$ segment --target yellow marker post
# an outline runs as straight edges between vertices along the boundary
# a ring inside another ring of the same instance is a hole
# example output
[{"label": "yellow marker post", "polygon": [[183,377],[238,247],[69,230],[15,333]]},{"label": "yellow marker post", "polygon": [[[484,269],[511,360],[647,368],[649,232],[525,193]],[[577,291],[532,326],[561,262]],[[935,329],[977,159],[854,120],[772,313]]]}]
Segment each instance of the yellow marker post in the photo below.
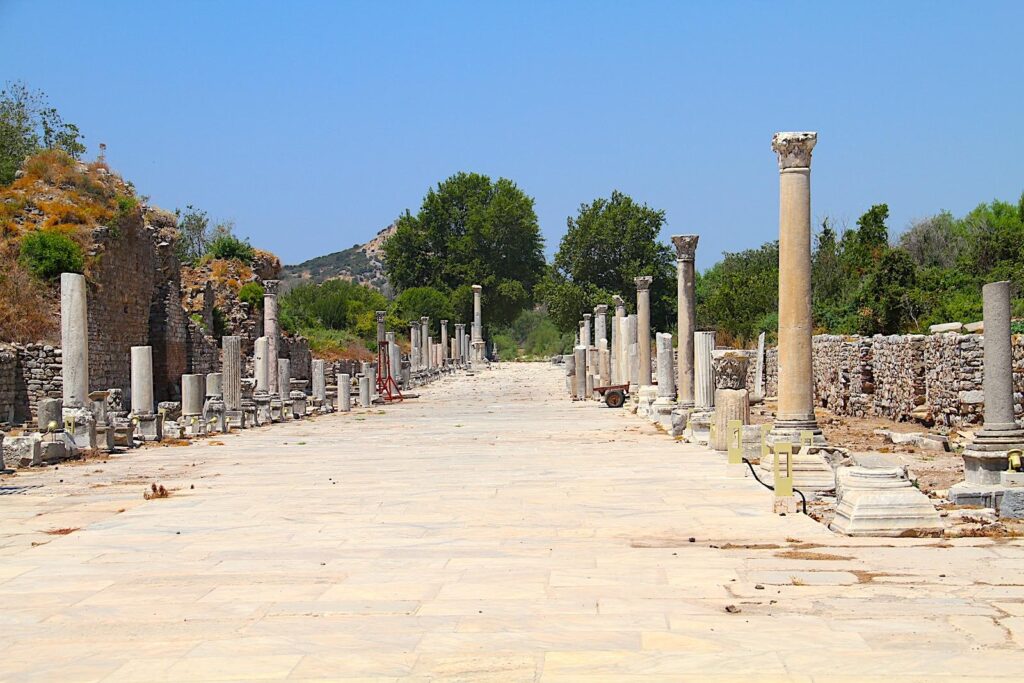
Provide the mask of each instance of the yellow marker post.
[{"label": "yellow marker post", "polygon": [[1024,462],[1024,452],[1020,449],[1013,449],[1008,451],[1008,471],[1015,472],[1020,471]]},{"label": "yellow marker post", "polygon": [[[775,456],[773,466],[774,488],[774,503],[773,508],[776,513],[787,513],[796,511],[796,505],[793,496],[793,475],[792,471],[793,445],[789,443],[778,443],[773,446]],[[780,458],[785,455],[785,475],[780,470]]]},{"label": "yellow marker post", "polygon": [[742,465],[742,422],[739,420],[729,420],[727,424],[728,434],[728,441],[727,445],[728,455],[728,463],[731,465]]}]

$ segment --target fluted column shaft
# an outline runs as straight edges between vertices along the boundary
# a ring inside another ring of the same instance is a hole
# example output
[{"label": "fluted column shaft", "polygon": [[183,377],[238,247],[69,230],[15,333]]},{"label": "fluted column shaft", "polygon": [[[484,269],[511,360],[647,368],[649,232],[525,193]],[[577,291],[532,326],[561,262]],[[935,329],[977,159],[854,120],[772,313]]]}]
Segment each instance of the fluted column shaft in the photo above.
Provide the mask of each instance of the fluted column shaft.
[{"label": "fluted column shaft", "polygon": [[677,253],[677,294],[678,304],[677,309],[678,367],[677,378],[678,400],[682,407],[691,407],[695,405],[694,374],[694,334],[696,327],[695,284],[695,252],[699,237],[695,235],[677,235],[672,237]]},{"label": "fluted column shaft", "polygon": [[652,384],[651,353],[650,300],[650,293],[649,289],[652,282],[652,276],[643,276],[635,279],[637,290],[637,335],[639,370],[638,386],[648,386]]}]

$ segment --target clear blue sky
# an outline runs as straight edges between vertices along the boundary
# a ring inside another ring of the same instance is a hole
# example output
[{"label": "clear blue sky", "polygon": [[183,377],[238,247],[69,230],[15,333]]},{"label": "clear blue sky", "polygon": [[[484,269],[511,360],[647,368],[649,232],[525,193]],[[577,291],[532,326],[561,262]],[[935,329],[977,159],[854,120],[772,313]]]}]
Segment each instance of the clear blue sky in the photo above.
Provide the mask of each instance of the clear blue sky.
[{"label": "clear blue sky", "polygon": [[666,239],[672,233],[699,233],[698,266],[703,269],[728,252],[756,246],[777,235],[777,169],[769,138],[777,130],[819,130],[813,173],[813,216],[831,215],[850,224],[873,203],[889,203],[893,233],[912,220],[945,208],[959,214],[990,198],[1015,200],[1024,188],[1024,57],[1024,2],[612,2],[154,2],[0,0],[0,80],[21,79],[45,91],[66,118],[82,127],[91,150],[104,141],[110,163],[158,205],[171,209],[191,203],[236,224],[239,232],[291,263],[363,242],[408,207],[415,211],[428,187],[460,169],[511,178],[534,198],[550,255],[580,203],[619,189],[667,213]]}]

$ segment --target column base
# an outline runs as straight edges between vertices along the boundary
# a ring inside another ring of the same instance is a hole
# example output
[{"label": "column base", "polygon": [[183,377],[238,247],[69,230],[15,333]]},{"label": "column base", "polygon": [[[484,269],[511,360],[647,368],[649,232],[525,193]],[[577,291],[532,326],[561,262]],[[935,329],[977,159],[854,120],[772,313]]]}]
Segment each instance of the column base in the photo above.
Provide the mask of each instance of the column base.
[{"label": "column base", "polygon": [[814,418],[803,420],[797,419],[777,420],[766,438],[767,445],[772,446],[777,443],[791,443],[795,448],[801,445],[802,432],[811,432],[812,438],[812,445],[823,446],[827,444],[822,432]]},{"label": "column base", "polygon": [[161,415],[151,414],[133,414],[132,419],[135,423],[136,433],[144,441],[160,441],[163,437],[163,419]]}]

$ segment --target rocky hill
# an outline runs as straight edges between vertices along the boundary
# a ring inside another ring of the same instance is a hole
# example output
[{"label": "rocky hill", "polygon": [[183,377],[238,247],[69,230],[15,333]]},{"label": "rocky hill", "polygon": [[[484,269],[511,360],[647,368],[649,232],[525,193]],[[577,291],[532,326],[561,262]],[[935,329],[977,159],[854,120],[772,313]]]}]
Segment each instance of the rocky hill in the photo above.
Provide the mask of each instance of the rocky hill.
[{"label": "rocky hill", "polygon": [[297,265],[285,265],[281,274],[283,287],[287,288],[306,283],[318,283],[333,279],[344,279],[372,287],[386,294],[390,294],[390,285],[387,280],[383,263],[383,243],[394,233],[396,226],[392,224],[382,230],[367,243],[311,259]]}]

